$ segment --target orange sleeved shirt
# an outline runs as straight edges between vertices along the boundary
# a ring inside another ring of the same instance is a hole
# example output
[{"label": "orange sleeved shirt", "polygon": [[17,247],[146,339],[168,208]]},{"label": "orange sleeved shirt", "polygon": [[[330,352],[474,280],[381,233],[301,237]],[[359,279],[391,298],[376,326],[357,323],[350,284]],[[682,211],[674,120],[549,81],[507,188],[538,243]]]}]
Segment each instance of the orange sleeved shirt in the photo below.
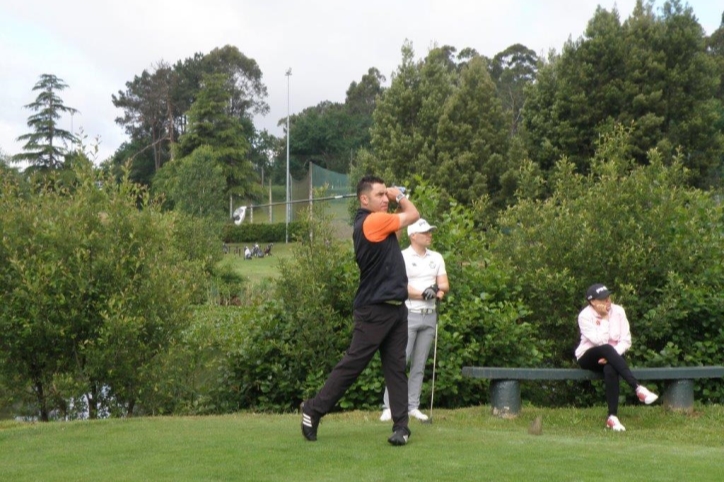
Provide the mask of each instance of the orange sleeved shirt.
[{"label": "orange sleeved shirt", "polygon": [[399,230],[401,222],[400,217],[394,214],[379,212],[377,213],[371,213],[365,220],[363,224],[363,233],[366,239],[371,242],[380,242],[386,239],[390,234]]}]

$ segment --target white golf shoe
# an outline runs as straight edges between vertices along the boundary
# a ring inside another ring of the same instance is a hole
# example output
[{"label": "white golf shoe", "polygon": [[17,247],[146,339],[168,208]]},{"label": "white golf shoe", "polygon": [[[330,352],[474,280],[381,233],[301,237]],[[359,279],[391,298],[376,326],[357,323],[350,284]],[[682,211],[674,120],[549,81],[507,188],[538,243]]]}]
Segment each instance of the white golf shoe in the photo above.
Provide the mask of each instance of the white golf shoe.
[{"label": "white golf shoe", "polygon": [[385,422],[389,421],[392,419],[391,415],[391,411],[389,408],[384,408],[380,417],[380,421]]},{"label": "white golf shoe", "polygon": [[617,417],[613,415],[610,415],[607,420],[607,428],[611,428],[614,431],[624,431],[626,430],[624,426],[622,425]]},{"label": "white golf shoe", "polygon": [[648,405],[654,402],[658,399],[658,395],[650,391],[645,387],[640,385],[636,390],[637,398],[642,402]]},{"label": "white golf shoe", "polygon": [[409,416],[413,417],[421,421],[427,421],[429,417],[423,413],[418,409],[414,409],[409,411]]}]

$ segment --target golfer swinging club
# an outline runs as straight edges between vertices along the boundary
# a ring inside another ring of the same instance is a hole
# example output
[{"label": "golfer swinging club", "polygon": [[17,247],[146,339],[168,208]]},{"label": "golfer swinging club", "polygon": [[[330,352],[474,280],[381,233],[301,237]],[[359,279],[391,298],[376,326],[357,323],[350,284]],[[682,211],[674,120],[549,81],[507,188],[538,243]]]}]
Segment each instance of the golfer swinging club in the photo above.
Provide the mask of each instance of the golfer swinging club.
[{"label": "golfer swinging club", "polygon": [[[356,261],[360,271],[360,280],[353,306],[354,330],[350,345],[344,357],[334,368],[317,396],[301,403],[302,421],[301,428],[304,439],[316,442],[319,420],[332,409],[358,377],[379,349],[385,381],[389,392],[393,434],[387,441],[393,445],[405,445],[411,433],[408,427],[407,395],[408,387],[406,374],[405,351],[407,343],[407,308],[404,302],[408,298],[407,279],[404,261],[395,232],[414,223],[419,219],[418,210],[397,187],[387,188],[381,178],[373,176],[364,176],[357,185],[357,195],[360,205],[354,221],[353,238]],[[394,214],[387,212],[390,201],[396,201],[400,210]]]},{"label": "golfer swinging club", "polygon": [[[444,260],[439,253],[428,249],[432,241],[432,232],[437,226],[431,226],[424,218],[407,227],[410,244],[408,248],[402,251],[408,280],[408,299],[406,303],[408,310],[408,340],[406,350],[406,359],[410,366],[408,385],[408,409],[409,415],[421,421],[428,421],[428,416],[419,410],[421,391],[425,366],[435,334],[437,320],[436,300],[441,300],[450,289]],[[391,417],[388,389],[384,393],[381,421],[389,421]]]}]

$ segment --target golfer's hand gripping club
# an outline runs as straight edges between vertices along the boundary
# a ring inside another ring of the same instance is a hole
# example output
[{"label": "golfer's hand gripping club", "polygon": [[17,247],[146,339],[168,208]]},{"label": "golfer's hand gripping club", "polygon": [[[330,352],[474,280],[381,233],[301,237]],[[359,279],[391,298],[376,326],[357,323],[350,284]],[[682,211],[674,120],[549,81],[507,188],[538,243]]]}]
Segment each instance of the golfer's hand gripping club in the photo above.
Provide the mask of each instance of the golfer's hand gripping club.
[{"label": "golfer's hand gripping club", "polygon": [[438,286],[435,284],[431,286],[422,291],[422,298],[425,300],[431,300],[435,298],[436,298],[437,293],[439,290]]}]

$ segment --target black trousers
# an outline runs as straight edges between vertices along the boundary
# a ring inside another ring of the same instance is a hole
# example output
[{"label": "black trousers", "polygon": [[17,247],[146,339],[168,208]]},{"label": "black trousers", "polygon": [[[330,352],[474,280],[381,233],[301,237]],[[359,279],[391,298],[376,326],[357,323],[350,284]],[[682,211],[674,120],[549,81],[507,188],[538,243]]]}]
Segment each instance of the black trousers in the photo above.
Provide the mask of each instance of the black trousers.
[{"label": "black trousers", "polygon": [[[638,387],[638,382],[630,370],[623,356],[618,353],[612,345],[607,344],[591,348],[584,353],[578,361],[579,364],[582,368],[598,372],[603,372],[606,397],[609,415],[617,415],[620,391],[619,380],[619,376],[625,380],[634,390]],[[600,358],[605,358],[608,362],[604,365],[597,363]]]},{"label": "black trousers", "polygon": [[407,318],[407,309],[404,303],[400,305],[382,304],[365,306],[354,310],[354,330],[351,342],[346,354],[331,372],[323,387],[315,397],[305,402],[305,408],[316,416],[321,417],[330,412],[347,390],[356,380],[379,349],[385,381],[390,397],[390,406],[393,423],[393,431],[408,426],[409,419],[407,407],[408,385],[406,372]]}]

